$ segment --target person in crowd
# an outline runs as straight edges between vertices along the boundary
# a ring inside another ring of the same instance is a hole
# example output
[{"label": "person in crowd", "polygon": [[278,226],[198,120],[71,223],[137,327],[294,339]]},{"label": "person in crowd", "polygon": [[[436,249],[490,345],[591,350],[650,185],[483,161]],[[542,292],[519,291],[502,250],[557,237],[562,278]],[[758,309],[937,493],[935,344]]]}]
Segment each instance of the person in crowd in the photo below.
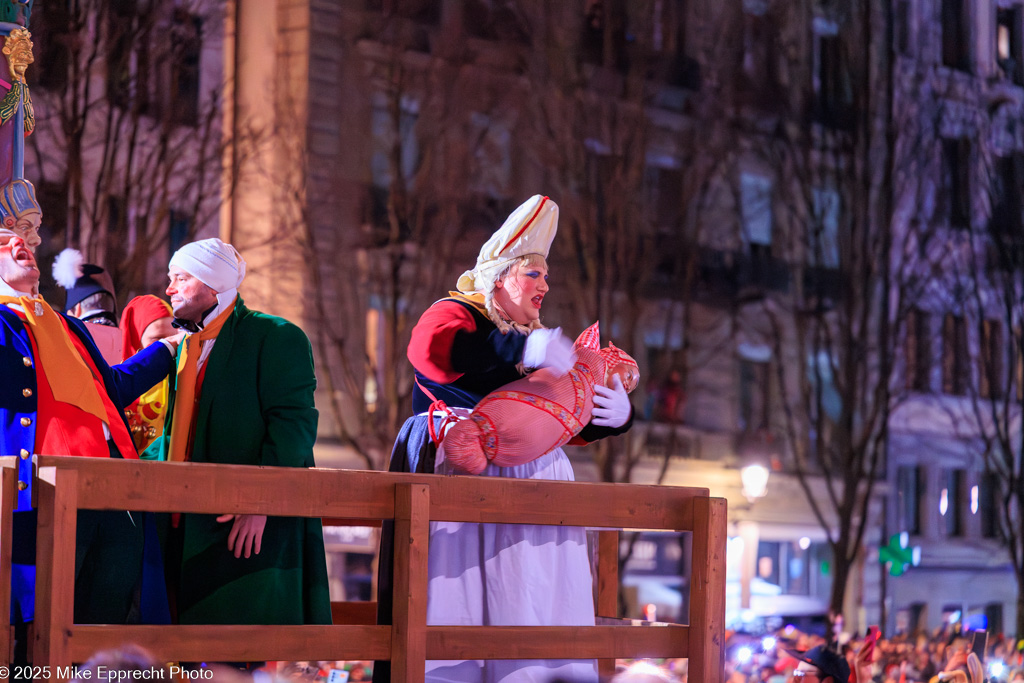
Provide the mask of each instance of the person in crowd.
[{"label": "person in crowd", "polygon": [[790,652],[800,662],[793,672],[792,679],[795,683],[849,683],[851,671],[849,665],[844,657],[824,645],[819,645],[805,652]]},{"label": "person in crowd", "polygon": [[118,329],[114,285],[111,277],[105,269],[94,264],[85,263],[82,253],[76,249],[68,248],[60,252],[54,262],[52,270],[55,281],[67,291],[65,310],[67,314],[89,324],[88,329],[106,361],[112,365],[122,362],[121,334]]},{"label": "person in crowd", "polygon": [[[178,325],[190,332],[182,344],[164,434],[148,449],[156,459],[245,465],[312,467],[318,418],[313,398],[316,382],[310,342],[301,329],[286,320],[248,309],[236,291],[245,276],[245,262],[232,245],[213,238],[187,244],[171,256],[167,292]],[[179,624],[330,624],[331,616],[321,520],[248,514],[215,516],[186,514],[177,518],[166,545],[168,586]]]},{"label": "person in crowd", "polygon": [[[451,470],[428,437],[428,421],[441,419],[429,409],[436,399],[455,409],[472,409],[483,396],[539,367],[550,367],[564,374],[573,366],[571,343],[558,329],[546,329],[540,322],[541,307],[549,290],[546,258],[557,229],[558,206],[548,198],[537,195],[526,201],[482,247],[475,268],[459,277],[458,291],[428,307],[414,328],[407,355],[414,368],[413,416],[403,425],[392,454],[390,470],[449,474]],[[594,625],[592,581],[584,529],[547,526],[446,523],[431,523],[427,620],[432,625]],[[428,661],[427,681],[547,681],[557,678],[576,681],[597,680],[595,661]],[[592,420],[577,437],[587,441],[624,432],[632,425],[632,407],[621,383],[616,390],[597,385]],[[560,447],[525,464],[510,467],[488,466],[480,476],[573,481],[572,466]],[[382,621],[391,620],[391,543],[386,529],[381,544],[378,611]],[[374,664],[374,681],[387,681],[391,671],[385,661]]]},{"label": "person in crowd", "polygon": [[[152,294],[134,297],[125,307],[120,322],[122,357],[126,360],[158,339],[175,335],[171,305]],[[158,437],[162,434],[168,399],[168,381],[164,380],[145,393],[125,411],[136,448],[142,452]]]},{"label": "person in crowd", "polygon": [[[38,294],[40,270],[27,241],[14,231],[0,227],[0,377],[0,453],[20,455],[18,493],[14,517],[12,614],[17,625],[34,619],[35,537],[36,514],[32,507],[32,454],[125,458],[138,458],[123,413],[126,406],[172,371],[176,340],[154,343],[127,362],[113,367],[107,365],[82,321],[55,312]],[[74,618],[77,623],[124,623],[129,617],[142,568],[142,534],[127,512],[82,510],[78,513]]]}]

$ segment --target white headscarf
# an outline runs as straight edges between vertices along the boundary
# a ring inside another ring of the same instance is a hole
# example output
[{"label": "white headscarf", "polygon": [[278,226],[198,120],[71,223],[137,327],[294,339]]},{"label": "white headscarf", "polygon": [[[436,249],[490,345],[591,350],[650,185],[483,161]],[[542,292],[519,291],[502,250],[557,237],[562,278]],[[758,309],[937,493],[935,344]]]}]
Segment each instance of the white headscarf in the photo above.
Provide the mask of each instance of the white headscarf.
[{"label": "white headscarf", "polygon": [[198,279],[217,293],[218,310],[222,310],[237,296],[237,288],[244,278],[246,271],[246,263],[239,253],[232,245],[225,243],[217,238],[210,238],[186,244],[174,253],[169,264],[180,268]]},{"label": "white headscarf", "polygon": [[545,196],[535,195],[514,210],[504,223],[481,248],[474,269],[466,271],[458,280],[457,289],[466,294],[477,292],[488,293],[493,290],[496,277],[510,263],[521,256],[537,254],[547,258],[551,244],[557,231],[559,211],[557,204]]}]

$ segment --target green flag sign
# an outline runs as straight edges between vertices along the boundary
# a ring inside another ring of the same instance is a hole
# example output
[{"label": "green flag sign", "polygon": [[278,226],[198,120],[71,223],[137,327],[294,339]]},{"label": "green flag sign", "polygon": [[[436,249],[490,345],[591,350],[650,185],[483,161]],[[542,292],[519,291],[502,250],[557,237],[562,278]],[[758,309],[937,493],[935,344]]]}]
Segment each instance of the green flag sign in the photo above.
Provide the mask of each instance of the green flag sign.
[{"label": "green flag sign", "polygon": [[908,547],[908,534],[904,533],[893,535],[889,540],[888,544],[880,547],[879,552],[879,559],[880,563],[888,565],[890,575],[895,577],[900,576],[911,566],[919,565],[920,553],[920,547]]}]

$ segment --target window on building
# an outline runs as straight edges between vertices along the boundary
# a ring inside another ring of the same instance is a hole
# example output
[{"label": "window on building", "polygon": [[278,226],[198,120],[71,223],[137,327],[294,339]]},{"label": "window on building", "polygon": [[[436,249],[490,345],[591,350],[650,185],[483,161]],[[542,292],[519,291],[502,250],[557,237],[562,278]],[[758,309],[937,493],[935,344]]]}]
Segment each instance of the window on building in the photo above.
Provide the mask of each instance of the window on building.
[{"label": "window on building", "polygon": [[[528,44],[531,42],[528,24],[515,3],[504,0],[466,0],[463,11],[463,25],[467,33],[475,37],[491,40]],[[436,24],[440,16],[427,18],[423,23]],[[433,7],[441,8],[442,3],[432,2]]]},{"label": "window on building", "polygon": [[470,116],[470,134],[469,139],[472,146],[470,153],[472,161],[471,189],[485,196],[497,199],[509,196],[512,174],[512,135],[506,123],[500,119],[478,112],[473,112]]},{"label": "window on building", "polygon": [[979,356],[978,374],[979,378],[979,393],[982,398],[991,399],[1000,399],[1003,395],[1004,382],[1003,375],[1003,354],[1004,350],[1003,331],[1001,321],[988,319],[982,322],[981,354]]},{"label": "window on building", "polygon": [[651,4],[652,18],[650,22],[651,30],[651,46],[661,66],[660,76],[668,85],[695,90],[699,88],[700,70],[698,62],[686,54],[687,43],[686,39],[687,15],[689,0],[654,0]]},{"label": "window on building", "polygon": [[682,221],[682,215],[681,190],[683,182],[683,172],[679,169],[649,166],[645,169],[645,188],[647,192],[648,206],[653,209],[652,218],[656,232],[675,233],[680,228]]},{"label": "window on building", "polygon": [[943,393],[957,395],[966,395],[970,384],[970,373],[968,341],[966,323],[964,317],[951,314],[947,314],[944,319],[942,332],[943,348],[942,376],[943,380]]},{"label": "window on building", "polygon": [[969,16],[967,12],[967,5],[969,0],[941,0],[942,63],[946,66],[963,71],[971,72],[970,27]]},{"label": "window on building", "polygon": [[939,494],[939,511],[943,521],[946,537],[958,537],[964,534],[964,520],[967,510],[965,484],[965,471],[961,469],[948,469],[942,471],[942,482]]},{"label": "window on building", "polygon": [[770,420],[770,388],[769,363],[740,358],[740,396],[739,427],[741,432],[755,432],[769,429]]},{"label": "window on building", "polygon": [[118,107],[127,108],[135,105],[144,108],[147,94],[144,89],[140,89],[140,81],[145,83],[145,75],[139,71],[138,55],[149,51],[142,28],[142,19],[138,12],[136,0],[111,0],[106,6],[106,25],[108,50],[106,56],[106,94],[109,101]]},{"label": "window on building", "polygon": [[897,526],[900,531],[905,531],[913,536],[922,534],[921,513],[924,490],[924,470],[919,466],[911,465],[897,467],[896,478],[896,496]]},{"label": "window on building", "polygon": [[768,11],[767,3],[753,2],[744,2],[743,25],[743,42],[742,67],[744,75],[752,86],[767,95],[774,92],[778,81],[776,34],[777,29]]},{"label": "window on building", "polygon": [[818,122],[831,127],[841,127],[849,124],[853,93],[847,54],[847,46],[843,42],[838,23],[819,17],[814,20],[814,48],[813,71],[814,109],[815,118]]},{"label": "window on building", "polygon": [[365,0],[367,10],[383,12],[387,16],[397,16],[432,25],[439,24],[441,16],[442,3],[435,0]]},{"label": "window on building", "polygon": [[69,0],[47,0],[47,2],[36,5],[31,22],[32,34],[36,57],[33,67],[34,85],[49,90],[63,90],[67,83],[69,60],[68,40],[70,16]]},{"label": "window on building", "polygon": [[981,534],[983,538],[994,539],[999,537],[999,530],[998,501],[1000,493],[999,481],[998,476],[991,472],[982,472],[979,484],[979,506]]},{"label": "window on building", "polygon": [[583,61],[593,64],[624,71],[628,69],[628,61],[626,51],[627,32],[625,28],[626,18],[622,5],[606,0],[586,0],[584,4],[583,33],[580,46]]},{"label": "window on building", "polygon": [[68,226],[68,196],[67,187],[63,182],[41,181],[36,183],[36,192],[47,234],[46,242],[66,242],[65,231]]},{"label": "window on building", "polygon": [[1018,402],[1024,401],[1024,349],[1022,349],[1022,331],[1020,327],[1014,326],[1010,343],[1010,352],[1013,364],[1013,370],[1012,381],[1015,388],[1014,393],[1015,397]]},{"label": "window on building", "polygon": [[931,391],[931,371],[933,363],[931,321],[931,316],[927,312],[914,308],[909,312],[907,322],[906,366],[907,388],[914,391],[927,392]]},{"label": "window on building", "polygon": [[946,217],[952,227],[969,228],[971,224],[971,198],[970,165],[971,148],[969,139],[965,137],[945,138],[942,142],[942,194],[946,203]]},{"label": "window on building", "polygon": [[781,544],[777,542],[765,541],[759,541],[758,545],[757,576],[761,579],[776,586],[780,586],[781,571],[780,573]]},{"label": "window on building", "polygon": [[172,114],[174,123],[193,126],[197,124],[199,117],[200,85],[200,64],[202,41],[202,18],[179,8],[175,10],[171,28],[170,86],[169,93]]},{"label": "window on building", "polygon": [[813,209],[812,232],[809,247],[810,264],[821,268],[838,269],[840,261],[840,253],[838,240],[841,202],[839,193],[835,189],[829,188],[813,188]]},{"label": "window on building", "polygon": [[896,0],[894,7],[894,31],[893,35],[895,44],[894,47],[898,55],[910,56],[911,52],[911,0]]},{"label": "window on building", "polygon": [[1024,230],[1024,223],[1022,223],[1022,204],[1021,197],[1024,192],[1024,154],[1016,152],[1011,155],[996,157],[994,173],[991,180],[990,192],[991,210],[990,229],[995,235],[1012,237],[1019,236]]},{"label": "window on building", "polygon": [[169,213],[169,228],[168,237],[169,253],[172,257],[174,253],[188,242],[190,238],[192,220],[190,215],[183,211],[172,209]]},{"label": "window on building", "polygon": [[740,189],[741,213],[745,238],[748,243],[762,245],[770,248],[772,241],[772,226],[773,222],[772,207],[773,185],[771,178],[756,173],[742,172],[740,179]]},{"label": "window on building", "polygon": [[1007,7],[1001,7],[996,9],[996,61],[1001,77],[1018,85],[1024,85],[1024,70],[1022,70],[1021,5],[1014,5]]}]

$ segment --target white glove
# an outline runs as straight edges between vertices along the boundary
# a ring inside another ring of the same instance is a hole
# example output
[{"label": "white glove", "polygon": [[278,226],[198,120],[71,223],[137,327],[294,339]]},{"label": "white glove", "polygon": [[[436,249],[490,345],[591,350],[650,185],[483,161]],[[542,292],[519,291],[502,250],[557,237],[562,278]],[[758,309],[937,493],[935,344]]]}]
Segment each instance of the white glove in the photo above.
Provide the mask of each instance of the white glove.
[{"label": "white glove", "polygon": [[619,375],[615,374],[612,378],[613,387],[609,388],[599,384],[594,387],[595,394],[593,399],[594,407],[592,414],[592,424],[600,426],[615,428],[623,426],[630,419],[632,407],[626,390]]},{"label": "white glove", "polygon": [[570,340],[562,334],[560,327],[553,329],[538,329],[533,331],[528,335],[524,351],[523,363],[526,367],[537,368],[546,367],[555,371],[558,376],[565,375],[573,366],[577,358]]}]

